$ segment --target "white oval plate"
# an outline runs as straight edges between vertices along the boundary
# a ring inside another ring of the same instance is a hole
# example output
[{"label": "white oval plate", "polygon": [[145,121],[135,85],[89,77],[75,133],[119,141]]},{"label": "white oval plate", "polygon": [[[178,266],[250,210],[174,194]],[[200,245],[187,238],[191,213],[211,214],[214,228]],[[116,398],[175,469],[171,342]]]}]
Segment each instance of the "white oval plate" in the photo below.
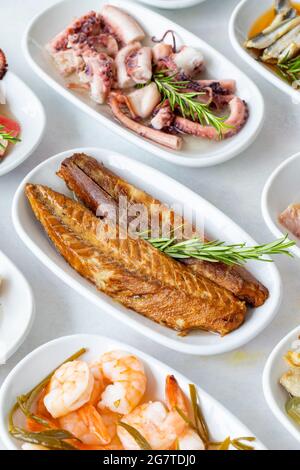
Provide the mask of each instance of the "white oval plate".
[{"label": "white oval plate", "polygon": [[187,44],[199,49],[203,52],[206,62],[209,77],[219,79],[232,78],[237,80],[237,93],[250,105],[250,117],[242,131],[232,138],[219,142],[215,142],[184,136],[185,143],[182,150],[173,152],[140,137],[127,129],[116,121],[107,105],[100,106],[92,102],[89,97],[78,94],[67,89],[65,81],[58,73],[49,55],[44,48],[47,42],[58,32],[66,27],[75,16],[79,16],[92,9],[100,11],[101,5],[108,2],[96,0],[67,0],[56,4],[36,17],[29,26],[25,34],[23,42],[23,50],[29,63],[42,79],[63,96],[95,119],[131,142],[165,160],[182,166],[197,167],[211,166],[226,161],[240,153],[253,142],[262,126],[264,113],[264,101],[256,85],[223,56],[199,38],[160,15],[136,3],[127,2],[110,2],[131,13],[150,36],[161,37],[165,31],[170,29],[176,31],[181,43]]},{"label": "white oval plate", "polygon": [[[263,217],[268,227],[276,238],[282,237],[288,231],[278,222],[278,217],[291,203],[300,203],[300,188],[299,184],[300,164],[300,153],[297,153],[282,163],[270,176],[266,183],[263,191],[261,204]],[[291,239],[296,241],[297,245],[291,248],[291,252],[298,257],[300,257],[300,240],[290,233],[289,236]]]},{"label": "white oval plate", "polygon": [[162,9],[181,9],[190,7],[204,2],[206,0],[135,0],[137,1],[148,5],[151,6]]},{"label": "white oval plate", "polygon": [[254,58],[249,51],[245,49],[244,44],[248,36],[249,31],[256,20],[265,12],[272,7],[274,3],[273,0],[242,0],[233,11],[229,24],[229,34],[232,45],[241,58],[245,60],[248,64],[267,80],[278,88],[292,97],[295,102],[300,103],[300,91],[295,90],[268,67]]},{"label": "white oval plate", "polygon": [[23,275],[15,265],[0,251],[0,278],[2,278],[2,283],[0,287],[0,364],[4,364],[13,353],[18,349],[25,339],[29,332],[34,318],[34,301],[32,292],[30,287]]},{"label": "white oval plate", "polygon": [[[10,373],[2,385],[0,392],[0,439],[7,449],[15,450],[20,448],[20,443],[10,437],[7,428],[7,416],[17,396],[26,392],[31,389],[67,358],[83,347],[89,350],[82,357],[89,361],[95,359],[105,352],[113,350],[124,350],[134,354],[141,359],[145,367],[148,380],[145,402],[154,399],[165,401],[164,391],[166,375],[174,374],[185,393],[189,396],[189,380],[165,364],[126,344],[120,343],[110,338],[93,335],[75,335],[59,338],[45,344],[36,349],[24,358]],[[253,436],[253,434],[225,408],[198,386],[201,407],[214,440],[218,441],[223,440],[228,436],[232,437]],[[256,450],[267,450],[258,439],[254,444]]]},{"label": "white oval plate", "polygon": [[63,160],[75,153],[83,152],[103,162],[107,167],[138,187],[143,189],[161,201],[171,205],[176,204],[192,209],[196,217],[206,214],[205,223],[206,231],[212,239],[221,239],[231,243],[246,242],[251,245],[255,243],[252,238],[220,211],[198,195],[174,180],[154,169],[124,156],[105,149],[82,148],[68,151],[55,156],[42,163],[26,176],[17,191],[14,199],[12,212],[13,222],[18,234],[32,252],[53,272],[61,279],[99,307],[99,315],[111,314],[120,321],[124,322],[149,338],[175,350],[191,354],[212,355],[232,350],[241,346],[251,340],[263,330],[274,317],[279,307],[281,299],[281,281],[276,266],[269,263],[248,263],[248,269],[270,290],[270,297],[264,305],[258,309],[250,309],[245,323],[237,330],[222,338],[213,334],[199,331],[191,333],[185,337],[179,337],[175,331],[156,323],[141,315],[123,307],[104,294],[98,291],[91,283],[84,279],[68,265],[49,242],[42,228],[35,218],[24,194],[24,186],[27,182],[45,184],[58,191],[71,196],[64,182],[55,174]]},{"label": "white oval plate", "polygon": [[[6,105],[9,112],[21,125],[21,133],[20,138],[23,140],[15,145],[9,145],[9,148],[5,155],[3,160],[0,160],[0,176],[5,174],[14,169],[30,156],[36,148],[41,140],[45,127],[45,113],[42,105],[38,98],[26,84],[16,75],[12,72],[8,71],[4,78],[0,83],[0,89],[6,100]],[[0,105],[0,115],[1,113],[2,105]]]},{"label": "white oval plate", "polygon": [[265,398],[271,410],[276,417],[287,430],[300,442],[300,426],[295,423],[288,415],[285,410],[285,405],[288,398],[288,394],[280,384],[279,380],[284,373],[288,370],[288,367],[283,358],[283,357],[291,347],[292,343],[300,336],[300,327],[297,327],[280,341],[278,345],[274,349],[270,355],[266,363],[263,374],[263,387]]}]

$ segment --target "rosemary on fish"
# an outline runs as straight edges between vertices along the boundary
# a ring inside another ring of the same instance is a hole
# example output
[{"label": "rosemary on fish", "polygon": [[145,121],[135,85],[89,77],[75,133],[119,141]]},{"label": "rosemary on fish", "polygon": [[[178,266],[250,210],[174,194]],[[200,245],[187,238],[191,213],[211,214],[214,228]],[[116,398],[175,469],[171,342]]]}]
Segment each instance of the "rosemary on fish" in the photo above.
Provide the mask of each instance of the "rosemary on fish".
[{"label": "rosemary on fish", "polygon": [[[8,416],[9,428],[9,432],[14,438],[28,443],[41,445],[50,449],[59,450],[75,450],[76,448],[71,444],[64,440],[71,439],[80,440],[67,431],[62,429],[51,429],[48,421],[38,416],[31,412],[31,408],[36,398],[49,382],[54,373],[62,364],[61,364],[29,392],[23,395],[18,396],[16,402],[13,406]],[[45,427],[45,430],[38,432],[32,432],[15,425],[14,422],[14,415],[18,409],[29,419],[30,419]],[[63,363],[74,361],[85,353],[87,349],[83,348],[70,357],[66,359]]]},{"label": "rosemary on fish", "polygon": [[233,127],[225,123],[228,116],[218,116],[210,109],[209,104],[202,103],[196,99],[205,93],[198,91],[187,91],[190,83],[188,80],[179,80],[176,73],[170,75],[168,71],[160,71],[154,73],[152,79],[157,86],[164,100],[168,100],[171,108],[174,112],[175,107],[178,107],[183,117],[191,119],[199,122],[203,125],[208,125],[215,128],[221,138],[223,132]]},{"label": "rosemary on fish", "polygon": [[4,129],[6,128],[2,125],[0,125],[0,147],[4,149],[5,149],[5,147],[1,141],[1,140],[5,140],[13,144],[15,144],[21,141],[22,140],[18,138],[13,136],[12,132],[6,132]]},{"label": "rosemary on fish", "polygon": [[214,262],[222,262],[228,265],[243,265],[249,260],[272,262],[270,258],[265,257],[280,254],[286,255],[292,257],[289,249],[295,245],[295,242],[288,239],[288,235],[273,242],[266,244],[249,247],[245,243],[228,245],[221,241],[215,241],[205,242],[198,237],[178,242],[176,238],[152,238],[148,237],[147,232],[142,232],[141,236],[153,246],[171,257],[177,259],[184,259],[193,258],[205,261]]},{"label": "rosemary on fish", "polygon": [[287,57],[277,64],[277,68],[280,74],[284,78],[289,82],[298,84],[298,87],[300,87],[300,55],[298,55],[298,56],[292,59],[288,59],[288,57]]}]

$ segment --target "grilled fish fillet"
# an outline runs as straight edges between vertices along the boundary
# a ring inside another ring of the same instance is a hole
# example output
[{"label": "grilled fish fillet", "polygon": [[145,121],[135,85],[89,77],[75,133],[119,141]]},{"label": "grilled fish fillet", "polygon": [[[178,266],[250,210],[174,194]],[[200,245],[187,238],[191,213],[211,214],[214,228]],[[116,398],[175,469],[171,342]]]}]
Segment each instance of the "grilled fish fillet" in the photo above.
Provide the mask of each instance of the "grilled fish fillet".
[{"label": "grilled fish fillet", "polygon": [[203,329],[224,335],[239,327],[244,321],[246,310],[245,303],[237,300],[233,295],[206,279],[200,279],[183,266],[154,249],[147,243],[142,240],[125,239],[110,239],[111,229],[107,223],[96,217],[85,207],[69,198],[44,186],[29,184],[26,187],[26,194],[34,213],[59,252],[78,273],[95,284],[97,288],[125,306],[157,322],[182,332],[194,329]]},{"label": "grilled fish fillet", "polygon": [[[100,164],[94,158],[81,154],[76,154],[64,161],[58,174],[84,203],[88,207],[95,213],[105,198],[109,199],[110,203],[117,205],[120,196],[126,196],[130,204],[142,204],[148,208],[154,205],[159,206],[160,216],[160,222],[162,227],[171,225],[172,229],[184,225],[189,232],[196,235],[195,228],[185,221],[166,206],[152,196],[128,183]],[[223,263],[214,263],[190,258],[182,261],[195,273],[205,277],[231,292],[240,299],[256,307],[262,306],[269,296],[268,290],[250,273],[241,266],[229,266]],[[199,237],[204,238],[203,234],[197,233]]]}]

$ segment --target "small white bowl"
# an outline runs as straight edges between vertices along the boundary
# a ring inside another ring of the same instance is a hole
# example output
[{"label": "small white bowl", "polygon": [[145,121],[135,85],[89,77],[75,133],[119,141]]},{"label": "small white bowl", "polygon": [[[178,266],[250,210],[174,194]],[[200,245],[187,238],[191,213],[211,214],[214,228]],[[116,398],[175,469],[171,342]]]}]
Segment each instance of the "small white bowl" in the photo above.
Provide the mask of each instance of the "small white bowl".
[{"label": "small white bowl", "polygon": [[245,48],[244,44],[247,39],[251,27],[258,18],[275,4],[273,0],[242,0],[236,7],[233,12],[229,24],[229,34],[232,45],[240,57],[250,65],[254,69],[267,80],[279,89],[289,95],[296,103],[300,103],[300,92],[294,89],[267,66],[257,60],[252,56],[250,51]]},{"label": "small white bowl", "polygon": [[0,251],[0,277],[2,281],[0,288],[0,363],[4,364],[8,359],[21,345],[29,333],[34,317],[34,301],[32,291],[27,281],[17,267]]},{"label": "small white bowl", "polygon": [[[283,162],[280,166],[276,168],[267,181],[263,190],[261,202],[262,213],[265,221],[270,230],[276,238],[283,237],[287,230],[278,222],[278,217],[290,204],[300,202],[300,187],[299,183],[300,167],[300,153],[297,153]],[[300,257],[300,240],[290,233],[289,238],[293,240],[298,244],[293,247],[290,250],[295,256]]]},{"label": "small white bowl", "polygon": [[288,394],[280,384],[279,380],[284,373],[289,369],[283,358],[283,356],[290,350],[292,343],[300,336],[300,326],[299,326],[282,339],[272,352],[269,357],[266,363],[263,374],[263,387],[265,398],[271,410],[276,417],[287,430],[300,442],[300,426],[295,423],[285,411],[285,405],[288,399]]},{"label": "small white bowl", "polygon": [[[23,39],[23,48],[25,56],[29,64],[42,80],[78,108],[93,118],[95,122],[106,126],[112,131],[134,144],[155,155],[173,164],[189,167],[207,167],[222,163],[236,156],[245,150],[256,138],[262,127],[264,116],[264,100],[256,85],[240,70],[225,57],[201,39],[163,16],[139,4],[126,1],[84,0],[65,0],[54,5],[40,13],[29,25]],[[203,52],[206,65],[206,76],[218,80],[231,78],[237,81],[237,95],[247,102],[250,111],[248,121],[241,131],[233,137],[219,141],[212,141],[185,135],[183,148],[178,151],[173,151],[147,140],[126,128],[114,118],[108,105],[98,105],[92,102],[89,97],[75,92],[68,89],[65,80],[58,73],[49,55],[45,50],[45,46],[59,31],[63,30],[75,16],[80,16],[90,10],[100,11],[103,3],[111,3],[123,9],[136,18],[148,36],[160,37],[168,30],[176,31],[177,45],[187,44]]]},{"label": "small white bowl", "polygon": [[12,210],[12,216],[15,229],[25,244],[41,262],[64,282],[73,288],[99,308],[99,322],[102,315],[111,315],[134,329],[165,346],[187,354],[206,355],[220,354],[240,347],[254,338],[273,320],[280,306],[282,293],[281,280],[275,263],[248,262],[247,269],[268,288],[270,295],[264,305],[258,308],[249,308],[244,324],[234,331],[224,337],[204,331],[194,331],[183,337],[178,336],[177,332],[124,307],[97,289],[68,265],[63,258],[49,242],[42,227],[37,221],[28,203],[24,190],[26,183],[43,184],[57,191],[72,197],[63,180],[57,177],[56,172],[64,159],[76,153],[84,153],[95,158],[109,169],[171,207],[184,207],[200,221],[205,213],[204,227],[212,240],[222,239],[228,243],[246,243],[250,246],[258,245],[253,239],[223,213],[197,194],[164,174],[135,160],[106,149],[80,148],[64,152],[44,161],[28,174],[21,183],[15,195]]},{"label": "small white bowl", "polygon": [[[6,105],[9,112],[13,117],[21,126],[21,142],[14,145],[9,145],[8,150],[3,159],[0,160],[0,176],[6,174],[14,169],[28,158],[33,152],[41,141],[45,129],[46,119],[44,109],[40,101],[30,88],[16,75],[9,70],[2,81],[0,81],[1,95],[3,94],[6,100]],[[2,105],[0,105],[0,114],[2,114]]]},{"label": "small white bowl", "polygon": [[[176,377],[184,392],[189,396],[189,385],[191,381],[165,364],[126,344],[121,343],[107,337],[80,334],[56,339],[41,346],[30,353],[12,370],[2,385],[0,392],[0,439],[7,449],[16,450],[20,449],[20,443],[11,437],[7,428],[7,420],[8,414],[15,401],[17,396],[26,392],[31,389],[37,384],[62,362],[83,347],[89,349],[83,358],[89,361],[95,359],[105,352],[115,350],[121,350],[130,352],[140,358],[144,364],[147,376],[147,389],[144,401],[155,400],[165,400],[164,392],[166,375],[172,374]],[[250,431],[225,408],[218,402],[199,387],[198,388],[201,407],[214,440],[221,441],[227,437],[254,436],[254,434]],[[253,443],[256,450],[267,450],[259,440]]]},{"label": "small white bowl", "polygon": [[177,9],[182,9],[186,8],[191,7],[204,2],[206,0],[135,0],[137,1],[148,5],[154,7],[162,9],[170,9],[174,10]]}]

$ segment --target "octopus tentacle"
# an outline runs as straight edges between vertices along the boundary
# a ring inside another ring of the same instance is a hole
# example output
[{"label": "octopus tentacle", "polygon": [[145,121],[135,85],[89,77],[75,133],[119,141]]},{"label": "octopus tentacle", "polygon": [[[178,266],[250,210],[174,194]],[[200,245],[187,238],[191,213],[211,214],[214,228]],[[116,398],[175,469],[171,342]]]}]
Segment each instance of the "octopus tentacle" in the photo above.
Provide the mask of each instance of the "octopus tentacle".
[{"label": "octopus tentacle", "polygon": [[[236,96],[231,99],[229,103],[230,110],[230,114],[228,118],[224,123],[229,127],[222,131],[222,137],[227,138],[231,137],[239,132],[247,121],[249,114],[248,107],[246,103]],[[197,122],[191,121],[185,118],[178,116],[176,116],[174,123],[174,127],[181,132],[203,138],[206,138],[212,140],[219,140],[220,136],[215,128],[211,126],[204,126]]]},{"label": "octopus tentacle", "polygon": [[145,38],[145,34],[140,25],[136,22],[134,18],[129,15],[124,11],[112,5],[105,5],[101,12],[103,21],[109,31],[116,36],[119,41],[124,45],[129,44],[133,42],[142,40]]},{"label": "octopus tentacle", "polygon": [[124,98],[120,95],[115,94],[111,92],[108,102],[116,119],[120,122],[126,127],[133,131],[139,135],[159,144],[165,146],[174,150],[180,150],[182,143],[182,138],[178,136],[169,134],[153,129],[142,124],[132,119],[125,114],[121,109],[121,104],[124,103]]}]

